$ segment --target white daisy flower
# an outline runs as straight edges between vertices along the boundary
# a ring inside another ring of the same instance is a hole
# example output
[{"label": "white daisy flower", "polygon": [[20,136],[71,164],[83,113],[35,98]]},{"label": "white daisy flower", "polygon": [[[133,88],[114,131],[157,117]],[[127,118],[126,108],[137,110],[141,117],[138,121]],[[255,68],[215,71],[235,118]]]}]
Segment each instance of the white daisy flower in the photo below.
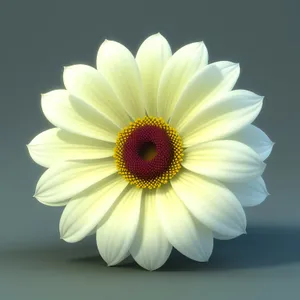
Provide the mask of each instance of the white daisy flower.
[{"label": "white daisy flower", "polygon": [[239,76],[239,64],[223,61],[208,64],[208,52],[203,42],[191,43],[181,48],[172,55],[168,42],[161,34],[155,34],[144,40],[135,58],[126,47],[115,41],[104,41],[97,55],[97,69],[86,65],[73,65],[64,69],[63,78],[65,89],[55,90],[42,95],[41,101],[43,113],[55,127],[39,134],[28,145],[30,155],[36,163],[48,168],[37,183],[35,196],[41,203],[52,206],[66,206],[62,214],[59,227],[61,238],[70,243],[79,241],[95,232],[99,253],[109,266],[117,264],[130,255],[143,268],[154,270],[162,266],[168,258],[173,247],[192,260],[203,262],[208,260],[213,250],[213,238],[230,239],[245,233],[246,219],[242,206],[253,206],[262,202],[268,194],[265,184],[261,176],[265,168],[264,161],[271,152],[273,144],[263,131],[251,124],[262,109],[263,97],[246,90],[232,90]]}]

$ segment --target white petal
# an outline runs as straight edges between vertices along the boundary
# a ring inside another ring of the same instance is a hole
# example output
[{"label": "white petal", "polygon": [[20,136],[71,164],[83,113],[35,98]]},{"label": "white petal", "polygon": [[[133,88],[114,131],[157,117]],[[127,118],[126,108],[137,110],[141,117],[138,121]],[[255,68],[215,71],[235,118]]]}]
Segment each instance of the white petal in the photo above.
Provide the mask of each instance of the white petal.
[{"label": "white petal", "polygon": [[109,266],[118,264],[128,256],[128,252],[136,233],[139,220],[142,189],[138,189],[134,186],[129,186],[128,190],[120,196],[118,203],[111,213],[107,215],[100,225],[97,231],[97,244],[99,252],[102,257],[107,263]]},{"label": "white petal", "polygon": [[262,177],[259,177],[246,183],[227,183],[225,184],[235,195],[240,202],[241,202],[242,206],[249,207],[258,205],[262,203],[266,198],[269,194],[267,190],[266,185]]},{"label": "white petal", "polygon": [[213,239],[212,232],[193,217],[182,202],[178,197],[170,185],[166,184],[161,187],[157,190],[157,206],[161,224],[170,243],[180,252],[191,259],[202,262],[207,261],[211,255],[213,248]]},{"label": "white petal", "polygon": [[250,147],[259,154],[261,160],[266,160],[271,153],[274,144],[270,139],[262,130],[255,126],[251,124],[234,134],[228,137],[228,139],[240,141],[240,142],[244,143]]},{"label": "white petal", "polygon": [[158,115],[167,121],[171,115],[179,98],[187,83],[197,72],[207,65],[208,59],[208,53],[205,44],[202,42],[198,42],[189,44],[179,49],[168,61],[162,73],[158,91]]},{"label": "white petal", "polygon": [[101,72],[112,87],[114,91],[119,98],[124,108],[130,116],[134,119],[145,116],[145,104],[141,78],[135,59],[129,50],[124,46],[118,42],[105,40],[101,45],[97,57],[97,69]]},{"label": "white petal", "polygon": [[69,93],[77,97],[91,106],[121,128],[128,125],[130,121],[130,118],[122,107],[119,100],[106,80],[100,72],[90,66],[84,65],[74,65],[65,68],[64,70],[63,77],[65,86]]},{"label": "white petal", "polygon": [[144,268],[150,270],[154,270],[159,268],[165,263],[169,256],[171,252],[172,246],[168,241],[160,225],[160,224],[157,212],[156,201],[156,197],[155,190],[144,190],[142,199],[141,214],[137,232],[134,240],[132,246],[131,244],[130,252],[133,257],[138,264]]},{"label": "white petal", "polygon": [[86,160],[103,158],[112,156],[114,152],[114,144],[73,134],[57,128],[53,128],[43,132],[38,135],[29,143],[28,148],[30,155],[35,162],[47,168],[59,162],[70,160]]},{"label": "white petal", "polygon": [[61,202],[70,198],[78,194],[92,185],[112,174],[117,172],[115,162],[113,158],[107,158],[90,161],[64,162],[54,165],[44,172],[37,184],[35,196],[39,201],[47,205],[60,205]]},{"label": "white petal", "polygon": [[139,68],[142,79],[146,97],[145,102],[146,108],[148,115],[153,116],[157,116],[157,99],[158,87],[162,71],[168,60],[172,55],[170,46],[168,42],[162,35],[158,33],[150,36],[142,43],[137,53],[136,58],[137,63]]},{"label": "white petal", "polygon": [[245,232],[246,224],[246,219],[244,211],[241,205],[235,196],[225,187],[217,181],[212,179],[207,178],[183,169],[181,169],[179,174],[172,179],[171,183],[176,193],[186,206],[190,212],[192,214],[203,224],[212,230],[224,235],[239,236]]},{"label": "white petal", "polygon": [[65,90],[55,90],[43,95],[42,96],[42,109],[46,117],[53,125],[70,132],[81,135],[110,142],[115,142],[119,128],[90,106],[71,95]]},{"label": "white petal", "polygon": [[236,141],[222,140],[198,144],[198,145],[187,148],[184,152],[184,158],[182,165],[186,168],[196,173],[226,182],[244,182],[255,178],[261,175],[265,168],[265,163],[262,162],[258,154],[252,149],[246,145]]},{"label": "white petal", "polygon": [[77,242],[93,232],[95,228],[106,215],[107,213],[112,207],[128,184],[118,173],[101,181],[92,187],[84,191],[80,194],[70,200],[64,210],[59,224],[61,238],[68,242],[72,243]]},{"label": "white petal", "polygon": [[224,138],[240,130],[254,121],[261,110],[263,102],[263,97],[257,95],[249,91],[241,90],[235,90],[228,93],[217,101],[207,105],[202,109],[200,113],[185,126],[181,129],[177,130],[182,137],[184,147],[189,147],[201,143],[217,139]]},{"label": "white petal", "polygon": [[240,70],[239,64],[223,61],[210,64],[195,75],[187,84],[177,104],[170,120],[170,124],[178,130],[183,127],[199,113],[204,105],[218,98],[231,90],[234,86],[239,76]]}]

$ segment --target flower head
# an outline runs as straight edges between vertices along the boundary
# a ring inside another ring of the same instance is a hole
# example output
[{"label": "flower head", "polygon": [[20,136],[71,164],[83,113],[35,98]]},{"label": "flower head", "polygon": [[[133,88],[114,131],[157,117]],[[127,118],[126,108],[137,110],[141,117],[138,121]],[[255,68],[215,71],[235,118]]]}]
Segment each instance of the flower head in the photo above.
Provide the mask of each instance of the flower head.
[{"label": "flower head", "polygon": [[100,254],[109,265],[117,264],[130,255],[144,268],[151,270],[161,267],[167,260],[173,247],[191,259],[198,261],[208,261],[213,249],[213,238],[230,239],[245,233],[246,219],[242,206],[252,206],[261,203],[268,195],[262,176],[265,166],[264,161],[271,152],[273,144],[263,131],[251,124],[262,109],[263,98],[247,90],[232,90],[239,76],[240,69],[238,64],[226,61],[208,64],[208,52],[203,42],[187,44],[172,55],[168,42],[161,34],[155,34],[144,40],[135,58],[126,47],[115,41],[103,41],[97,56],[97,69],[84,65],[73,65],[64,69],[63,78],[65,89],[51,91],[42,95],[42,109],[46,117],[55,127],[39,134],[28,145],[30,155],[37,163],[47,168],[37,184],[35,196],[42,203],[52,206],[66,206],[60,219],[60,235],[66,242],[76,242],[95,232]]}]

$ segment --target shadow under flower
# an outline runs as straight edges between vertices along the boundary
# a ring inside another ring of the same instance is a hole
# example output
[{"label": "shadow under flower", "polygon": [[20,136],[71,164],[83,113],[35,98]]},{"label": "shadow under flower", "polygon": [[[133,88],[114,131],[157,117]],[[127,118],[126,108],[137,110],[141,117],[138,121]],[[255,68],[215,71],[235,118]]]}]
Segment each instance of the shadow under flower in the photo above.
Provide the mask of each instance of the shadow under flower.
[{"label": "shadow under flower", "polygon": [[[201,263],[191,260],[184,256],[174,249],[173,250],[169,259],[158,271],[185,271],[208,270],[219,270],[238,269],[259,268],[300,262],[300,228],[261,227],[248,228],[248,234],[235,239],[226,241],[215,240],[213,253],[209,261],[205,263]],[[98,267],[106,264],[98,254],[94,256],[71,258],[68,263],[77,264],[92,264]],[[130,258],[113,268],[125,268],[132,269],[141,268]]]}]

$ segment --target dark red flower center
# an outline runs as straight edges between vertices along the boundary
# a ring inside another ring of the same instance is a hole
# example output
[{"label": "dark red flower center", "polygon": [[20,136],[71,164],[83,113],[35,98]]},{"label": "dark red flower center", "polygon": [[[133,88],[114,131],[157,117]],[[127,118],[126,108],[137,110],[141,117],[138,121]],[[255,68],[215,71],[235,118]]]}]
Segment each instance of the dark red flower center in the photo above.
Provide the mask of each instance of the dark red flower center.
[{"label": "dark red flower center", "polygon": [[173,158],[173,150],[171,141],[168,135],[164,129],[151,125],[147,125],[136,129],[136,130],[131,133],[124,145],[123,151],[123,155],[126,167],[133,175],[143,179],[152,179],[167,171]]}]

